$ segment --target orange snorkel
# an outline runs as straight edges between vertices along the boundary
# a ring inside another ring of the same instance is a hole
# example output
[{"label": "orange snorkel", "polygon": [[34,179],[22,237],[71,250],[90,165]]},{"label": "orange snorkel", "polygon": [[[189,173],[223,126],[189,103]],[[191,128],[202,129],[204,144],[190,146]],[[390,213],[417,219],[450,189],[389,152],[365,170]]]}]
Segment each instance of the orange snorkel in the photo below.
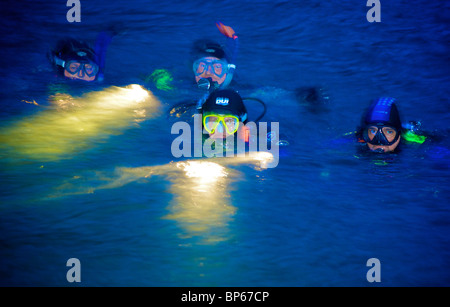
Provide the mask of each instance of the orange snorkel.
[{"label": "orange snorkel", "polygon": [[237,39],[238,37],[235,33],[235,31],[229,26],[224,25],[223,23],[219,21],[220,22],[216,22],[216,25],[220,32],[224,35],[228,37],[233,39]]}]

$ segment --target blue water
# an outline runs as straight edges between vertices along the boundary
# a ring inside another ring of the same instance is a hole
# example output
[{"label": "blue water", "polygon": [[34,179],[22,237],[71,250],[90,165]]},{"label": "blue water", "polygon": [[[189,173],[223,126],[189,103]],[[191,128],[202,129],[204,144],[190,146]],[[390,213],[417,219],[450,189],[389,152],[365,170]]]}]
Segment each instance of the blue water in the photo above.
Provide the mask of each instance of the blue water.
[{"label": "blue water", "polygon": [[[67,23],[65,1],[7,1],[0,6],[0,40],[1,128],[5,129],[48,110],[49,97],[57,91],[76,96],[110,87],[142,84],[161,101],[161,113],[137,124],[133,123],[117,132],[89,138],[89,145],[53,161],[19,157],[10,152],[1,154],[0,223],[0,286],[72,286],[66,279],[68,258],[78,258],[81,263],[81,286],[450,286],[449,130],[450,4],[443,1],[382,1],[382,23],[367,23],[365,1],[197,1],[82,1],[82,23]],[[269,105],[266,120],[280,122],[280,132],[289,142],[276,168],[263,170],[247,164],[226,167],[230,174],[223,185],[210,185],[208,195],[214,195],[212,210],[200,217],[179,216],[175,213],[187,213],[202,194],[192,192],[192,197],[185,197],[185,179],[174,173],[136,179],[109,189],[89,190],[105,181],[117,179],[117,170],[166,165],[175,160],[169,148],[173,139],[166,113],[174,103],[199,98],[190,69],[189,51],[194,40],[204,38],[223,39],[214,24],[218,20],[235,28],[240,40],[235,87],[245,96],[259,97]],[[440,136],[439,141],[404,145],[400,153],[386,156],[361,154],[356,143],[341,136],[354,130],[370,100],[380,96],[396,97],[403,120],[421,120],[424,129]],[[112,25],[120,29],[107,52],[105,83],[93,85],[58,83],[45,55],[60,37],[73,36],[93,42],[100,31]],[[326,111],[312,113],[296,95],[297,88],[320,87],[326,97]],[[159,90],[144,78],[156,69],[167,69],[173,76],[173,91]],[[368,258],[379,258],[381,265],[381,283],[373,284],[366,280]],[[37,101],[40,107],[23,101]]]}]

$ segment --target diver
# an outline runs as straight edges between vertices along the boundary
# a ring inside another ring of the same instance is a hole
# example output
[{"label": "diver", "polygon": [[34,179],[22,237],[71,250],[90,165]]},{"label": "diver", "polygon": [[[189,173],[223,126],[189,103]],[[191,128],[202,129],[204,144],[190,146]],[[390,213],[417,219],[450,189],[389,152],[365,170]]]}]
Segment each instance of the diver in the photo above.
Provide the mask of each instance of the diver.
[{"label": "diver", "polygon": [[[186,59],[188,63],[187,68],[193,72],[192,84],[203,94],[199,101],[200,106],[211,92],[217,89],[224,89],[229,87],[233,79],[236,66],[235,63],[239,47],[239,40],[234,30],[220,22],[216,22],[216,25],[219,30],[227,39],[226,46],[223,45],[214,40],[208,39],[201,39],[194,41],[190,51],[190,57]],[[161,94],[173,91],[177,87],[172,85],[173,78],[170,72],[164,68],[158,68],[148,75],[141,75],[141,79],[151,87],[162,91]],[[191,86],[187,92],[193,93]],[[190,95],[186,92],[183,96]]]},{"label": "diver", "polygon": [[[236,68],[235,63],[238,51],[239,42],[238,37],[235,32],[231,27],[227,26],[220,22],[216,22],[216,26],[223,35],[227,37],[228,43],[228,48],[212,40],[204,39],[195,41],[191,50],[190,57],[190,63],[196,87],[202,91],[203,93],[200,99],[194,98],[197,102],[192,104],[192,100],[186,100],[172,106],[169,114],[176,115],[176,118],[180,118],[184,114],[190,116],[199,112],[211,93],[217,90],[221,90],[229,88]],[[232,49],[232,53],[227,52],[227,50]]]},{"label": "diver", "polygon": [[65,78],[73,80],[80,80],[89,82],[96,81],[103,81],[104,77],[105,60],[107,48],[116,32],[111,30],[112,31],[104,31],[99,34],[96,40],[94,49],[88,43],[71,38],[62,39],[57,43],[55,48],[48,53],[48,57],[51,63],[54,67],[58,75]]},{"label": "diver", "polygon": [[[243,97],[234,89],[229,88],[225,89],[217,89],[209,94],[203,103],[199,105],[197,101],[189,103],[183,102],[172,106],[168,113],[168,117],[175,123],[180,121],[193,122],[194,131],[202,131],[200,137],[194,136],[194,142],[200,146],[207,144],[211,145],[217,154],[226,153],[238,153],[262,150],[270,150],[274,147],[287,146],[290,143],[284,139],[285,136],[279,132],[279,122],[274,122],[269,123],[260,121],[265,117],[267,110],[267,105],[261,99],[254,97]],[[281,154],[286,156],[287,150],[283,149]],[[247,104],[251,101],[252,105]],[[258,104],[253,105],[254,101]],[[257,116],[253,116],[256,112]]]},{"label": "diver", "polygon": [[389,97],[381,97],[372,101],[364,113],[357,128],[338,137],[331,140],[326,144],[324,148],[333,149],[333,151],[344,146],[353,146],[356,140],[358,145],[356,154],[352,156],[358,159],[362,157],[372,159],[372,157],[377,165],[384,165],[395,160],[405,150],[410,148],[419,150],[414,150],[413,153],[429,158],[438,163],[444,163],[443,167],[449,168],[448,163],[450,155],[450,150],[447,145],[441,143],[447,139],[450,130],[430,131],[423,129],[421,121],[402,121],[399,110],[398,111],[396,99]]},{"label": "diver", "polygon": [[228,38],[228,45],[231,45],[232,52],[230,56],[226,51],[226,48],[218,43],[210,40],[199,40],[195,42],[191,53],[193,65],[192,68],[197,86],[206,90],[224,89],[228,87],[232,81],[234,72],[236,68],[235,63],[238,51],[239,45],[238,37],[235,32],[231,27],[227,26],[220,22],[216,22],[216,25],[221,33]]},{"label": "diver", "polygon": [[[184,115],[188,117],[192,116],[198,112],[207,99],[210,94],[216,90],[220,90],[230,88],[232,82],[236,67],[235,63],[239,47],[239,40],[234,30],[220,22],[215,23],[220,32],[226,37],[227,41],[226,47],[213,40],[205,39],[198,40],[193,43],[188,60],[189,69],[192,71],[192,84],[195,84],[195,88],[189,87],[183,94],[184,100],[172,106],[169,113],[177,120]],[[164,69],[159,69],[143,80],[147,82],[152,80],[156,88],[165,91],[170,91],[174,88],[170,86],[171,74]],[[168,99],[172,98],[169,95]],[[199,98],[199,91],[201,96]]]},{"label": "diver", "polygon": [[437,139],[432,135],[421,130],[421,123],[411,121],[407,123],[402,123],[400,115],[394,98],[388,97],[382,97],[372,101],[361,120],[361,124],[356,133],[357,138],[359,143],[366,145],[369,150],[373,152],[384,153],[393,153],[399,151],[402,143],[424,143],[427,138]]},{"label": "diver", "polygon": [[[212,93],[201,107],[200,111],[202,116],[202,126],[206,131],[210,138],[226,138],[238,132],[237,137],[248,141],[248,136],[245,129],[238,129],[248,122],[248,114],[247,109],[240,95],[234,90],[227,89],[225,90],[217,90]],[[259,117],[262,118],[263,114]]]},{"label": "diver", "polygon": [[239,47],[239,39],[235,32],[231,27],[227,26],[220,22],[216,22],[216,26],[223,35],[227,37],[227,47],[211,40],[196,40],[191,51],[191,59],[195,82],[200,90],[204,90],[205,94],[200,98],[197,104],[198,109],[205,102],[209,94],[214,91],[220,89],[225,89],[229,87],[235,73],[236,65],[235,65]]},{"label": "diver", "polygon": [[[272,154],[274,158],[274,165],[278,164],[278,156],[286,154],[286,149],[282,148],[280,154],[280,146],[284,147],[289,144],[287,141],[280,140],[279,123],[264,123],[259,121],[266,115],[267,107],[263,101],[256,98],[242,98],[238,92],[231,89],[223,89],[212,92],[199,110],[199,115],[201,115],[202,139],[201,141],[203,148],[211,146],[213,152],[217,154],[212,156],[219,156],[248,153],[262,151],[266,151]],[[262,112],[255,118],[249,118],[249,113],[244,102],[251,100],[260,103],[263,108]]]}]

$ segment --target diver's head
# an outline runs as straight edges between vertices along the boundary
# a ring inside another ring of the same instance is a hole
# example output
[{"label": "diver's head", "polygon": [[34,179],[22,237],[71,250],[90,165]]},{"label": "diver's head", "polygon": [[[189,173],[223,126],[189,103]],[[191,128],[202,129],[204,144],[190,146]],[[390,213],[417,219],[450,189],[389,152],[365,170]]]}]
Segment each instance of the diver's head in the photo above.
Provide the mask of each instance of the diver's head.
[{"label": "diver's head", "polygon": [[194,46],[193,70],[196,82],[201,88],[210,89],[225,88],[230,83],[233,76],[235,65],[230,63],[222,46],[216,43],[209,41],[197,41]]},{"label": "diver's head", "polygon": [[52,52],[51,59],[58,69],[61,75],[67,78],[88,81],[94,81],[96,78],[99,71],[99,67],[95,60],[95,54],[92,48],[90,48],[87,44],[71,39],[60,41],[57,50]]},{"label": "diver's head", "polygon": [[237,92],[230,90],[217,90],[211,94],[202,106],[202,117],[203,127],[209,134],[213,138],[225,138],[236,133],[238,131],[239,125],[247,122],[247,111],[241,97]]},{"label": "diver's head", "polygon": [[402,126],[398,110],[394,102],[396,100],[392,98],[379,98],[371,104],[363,120],[363,126],[362,135],[370,150],[380,152],[391,152],[395,150],[399,144],[401,138]]}]

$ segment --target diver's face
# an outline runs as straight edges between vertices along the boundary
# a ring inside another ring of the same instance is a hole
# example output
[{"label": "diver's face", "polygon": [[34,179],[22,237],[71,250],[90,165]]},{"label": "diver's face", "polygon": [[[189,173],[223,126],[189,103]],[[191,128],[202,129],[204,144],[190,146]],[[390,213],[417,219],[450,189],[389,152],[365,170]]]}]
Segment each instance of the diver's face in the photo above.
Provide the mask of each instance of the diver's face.
[{"label": "diver's face", "polygon": [[217,82],[220,86],[225,80],[228,75],[223,73],[227,68],[222,64],[218,62],[224,62],[219,59],[215,57],[204,57],[198,61],[197,69],[194,71],[195,75],[195,79],[198,84],[200,79],[205,78],[205,79],[210,78],[215,82]]}]

